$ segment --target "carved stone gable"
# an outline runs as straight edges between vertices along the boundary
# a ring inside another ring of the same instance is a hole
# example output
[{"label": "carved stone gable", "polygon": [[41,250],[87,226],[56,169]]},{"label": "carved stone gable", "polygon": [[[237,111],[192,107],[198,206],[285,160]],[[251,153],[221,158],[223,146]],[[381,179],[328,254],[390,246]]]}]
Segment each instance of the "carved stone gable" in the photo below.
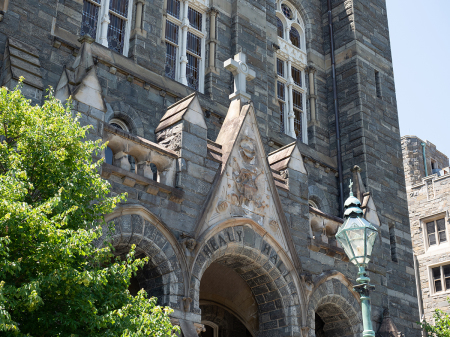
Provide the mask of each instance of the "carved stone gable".
[{"label": "carved stone gable", "polygon": [[258,131],[253,109],[252,107],[247,113],[240,127],[240,131],[235,135],[236,139],[230,151],[226,165],[218,182],[215,194],[211,196],[211,206],[205,210],[206,215],[200,225],[199,236],[213,226],[231,218],[248,218],[260,225],[268,234],[274,238],[285,251],[289,252],[287,241],[280,226],[281,222],[275,203],[276,193],[274,184],[270,180],[272,176]]}]

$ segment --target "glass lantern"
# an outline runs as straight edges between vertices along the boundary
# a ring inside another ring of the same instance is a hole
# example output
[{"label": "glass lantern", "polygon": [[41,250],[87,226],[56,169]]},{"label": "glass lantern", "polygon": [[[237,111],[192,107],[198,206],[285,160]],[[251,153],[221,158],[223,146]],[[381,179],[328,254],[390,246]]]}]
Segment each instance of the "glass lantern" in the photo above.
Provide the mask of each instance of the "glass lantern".
[{"label": "glass lantern", "polygon": [[376,228],[358,214],[355,216],[349,216],[344,223],[339,229],[336,235],[336,238],[349,258],[350,261],[359,267],[367,265],[371,258],[373,248],[378,232]]}]

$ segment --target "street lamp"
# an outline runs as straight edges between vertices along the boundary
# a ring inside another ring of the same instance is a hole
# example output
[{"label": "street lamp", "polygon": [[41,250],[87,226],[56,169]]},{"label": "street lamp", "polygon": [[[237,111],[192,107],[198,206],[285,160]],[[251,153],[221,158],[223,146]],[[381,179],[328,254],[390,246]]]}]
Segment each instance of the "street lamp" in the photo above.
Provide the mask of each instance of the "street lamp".
[{"label": "street lamp", "polygon": [[342,247],[352,263],[359,267],[357,282],[358,283],[354,288],[360,295],[361,300],[363,324],[364,328],[363,337],[371,337],[376,336],[372,326],[371,313],[371,309],[369,293],[375,287],[369,284],[370,280],[366,273],[365,268],[370,260],[373,248],[378,232],[372,224],[362,217],[361,203],[357,198],[353,196],[352,189],[353,184],[350,180],[350,196],[345,202],[344,206],[345,210],[344,215],[345,221],[336,234],[336,238]]}]

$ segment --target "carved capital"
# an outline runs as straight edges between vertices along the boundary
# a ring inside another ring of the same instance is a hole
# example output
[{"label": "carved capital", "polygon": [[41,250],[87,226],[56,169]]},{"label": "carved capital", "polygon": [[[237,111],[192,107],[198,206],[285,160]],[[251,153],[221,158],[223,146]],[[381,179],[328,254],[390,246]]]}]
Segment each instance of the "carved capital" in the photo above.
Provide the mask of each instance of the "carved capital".
[{"label": "carved capital", "polygon": [[309,65],[306,69],[309,73],[313,73],[314,74],[317,70],[313,65]]}]

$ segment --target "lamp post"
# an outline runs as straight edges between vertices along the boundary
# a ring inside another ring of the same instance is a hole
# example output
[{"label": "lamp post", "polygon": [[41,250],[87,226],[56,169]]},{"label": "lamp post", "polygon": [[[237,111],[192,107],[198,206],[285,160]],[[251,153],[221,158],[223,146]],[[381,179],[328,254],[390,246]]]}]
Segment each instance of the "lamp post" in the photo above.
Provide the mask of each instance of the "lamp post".
[{"label": "lamp post", "polygon": [[350,197],[345,201],[344,208],[345,210],[344,215],[345,221],[336,234],[336,238],[342,247],[352,263],[358,266],[359,270],[357,279],[356,280],[358,284],[354,286],[354,290],[360,294],[362,310],[363,326],[364,326],[363,337],[374,337],[375,333],[372,326],[370,301],[369,292],[374,289],[374,286],[369,284],[370,280],[366,273],[365,268],[370,260],[373,248],[378,232],[372,224],[362,217],[363,213],[360,207],[361,203],[357,198],[353,196],[352,189],[353,184],[350,180]]}]

